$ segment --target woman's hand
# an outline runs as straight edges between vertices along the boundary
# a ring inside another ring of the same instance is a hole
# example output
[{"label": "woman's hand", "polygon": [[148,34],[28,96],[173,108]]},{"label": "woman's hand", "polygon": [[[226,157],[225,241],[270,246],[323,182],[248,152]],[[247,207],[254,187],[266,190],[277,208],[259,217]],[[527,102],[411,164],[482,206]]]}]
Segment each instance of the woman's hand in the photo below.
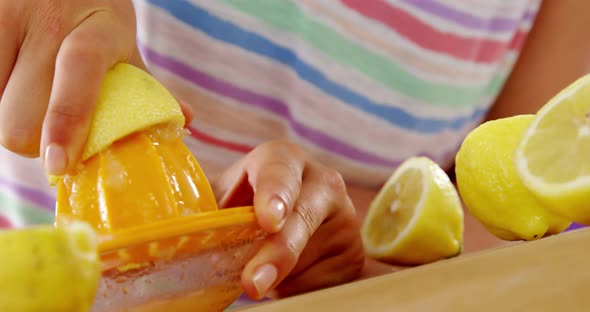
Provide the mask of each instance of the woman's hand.
[{"label": "woman's hand", "polygon": [[353,280],[359,276],[364,264],[364,254],[354,207],[348,195],[341,175],[336,171],[311,160],[301,148],[294,144],[278,141],[273,141],[260,146],[237,162],[212,183],[213,188],[222,208],[254,204],[257,219],[261,227],[270,234],[257,254],[246,266],[242,275],[242,284],[245,291],[251,298],[258,299],[266,295],[271,295],[281,297],[335,285]]},{"label": "woman's hand", "polygon": [[0,1],[0,144],[9,150],[25,156],[34,157],[40,155],[46,170],[51,174],[59,175],[64,173],[77,163],[88,135],[89,126],[103,78],[108,69],[118,62],[126,62],[145,69],[136,45],[136,25],[133,3],[129,0],[19,0],[15,1]]}]

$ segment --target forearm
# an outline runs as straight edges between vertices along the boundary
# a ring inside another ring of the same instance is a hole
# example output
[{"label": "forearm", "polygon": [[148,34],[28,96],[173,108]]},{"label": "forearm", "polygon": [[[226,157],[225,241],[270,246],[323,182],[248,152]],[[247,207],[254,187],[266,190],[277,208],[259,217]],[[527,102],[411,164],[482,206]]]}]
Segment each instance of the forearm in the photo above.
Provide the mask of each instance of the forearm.
[{"label": "forearm", "polygon": [[590,11],[590,1],[566,0],[558,1],[544,1],[537,18],[513,71],[506,83],[489,114],[487,119],[495,119],[520,114],[534,113],[558,92],[572,82],[590,71],[590,38],[586,32],[590,27],[590,20],[585,13]]}]

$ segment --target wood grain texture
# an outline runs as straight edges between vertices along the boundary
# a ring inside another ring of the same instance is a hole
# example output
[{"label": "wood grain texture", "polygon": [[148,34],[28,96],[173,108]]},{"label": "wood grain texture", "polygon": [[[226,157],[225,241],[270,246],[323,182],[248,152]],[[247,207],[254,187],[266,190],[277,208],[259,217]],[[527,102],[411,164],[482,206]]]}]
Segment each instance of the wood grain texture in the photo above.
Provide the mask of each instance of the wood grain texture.
[{"label": "wood grain texture", "polygon": [[590,247],[590,229],[582,229],[538,240],[471,254],[382,276],[247,308],[243,310],[248,312],[335,311],[402,311],[406,312],[419,311],[451,311],[455,312],[514,311],[590,311]]}]

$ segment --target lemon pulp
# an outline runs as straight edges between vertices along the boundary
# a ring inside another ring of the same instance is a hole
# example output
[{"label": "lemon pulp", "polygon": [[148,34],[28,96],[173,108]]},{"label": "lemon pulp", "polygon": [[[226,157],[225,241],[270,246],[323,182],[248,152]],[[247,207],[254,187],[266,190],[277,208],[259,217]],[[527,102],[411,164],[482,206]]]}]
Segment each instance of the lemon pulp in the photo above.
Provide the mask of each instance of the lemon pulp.
[{"label": "lemon pulp", "polygon": [[363,223],[361,234],[366,252],[369,256],[386,262],[411,265],[428,263],[456,255],[461,252],[463,240],[463,211],[456,191],[445,172],[427,157],[412,157],[402,163],[385,184],[370,205],[367,216]]},{"label": "lemon pulp", "polygon": [[124,137],[84,162],[77,171],[60,179],[57,189],[57,222],[66,222],[72,219],[81,219],[87,221],[102,234],[106,234],[127,228],[179,216],[183,216],[206,211],[214,211],[218,209],[212,190],[196,160],[182,141],[182,136],[178,129],[167,127],[155,127]]},{"label": "lemon pulp", "polygon": [[375,244],[385,248],[389,248],[396,243],[391,237],[398,237],[403,230],[410,222],[414,214],[412,207],[420,207],[421,197],[422,193],[420,189],[423,184],[423,177],[419,170],[415,169],[409,169],[408,171],[401,174],[398,181],[395,181],[390,187],[390,191],[383,194],[381,200],[384,204],[376,206],[375,213],[382,217],[369,219],[369,223],[367,226],[374,230],[372,239]]},{"label": "lemon pulp", "polygon": [[590,165],[588,161],[590,157],[590,74],[579,79],[559,93],[541,108],[534,119],[526,130],[520,143],[515,152],[515,162],[518,174],[525,185],[546,207],[555,213],[579,223],[590,224]]}]

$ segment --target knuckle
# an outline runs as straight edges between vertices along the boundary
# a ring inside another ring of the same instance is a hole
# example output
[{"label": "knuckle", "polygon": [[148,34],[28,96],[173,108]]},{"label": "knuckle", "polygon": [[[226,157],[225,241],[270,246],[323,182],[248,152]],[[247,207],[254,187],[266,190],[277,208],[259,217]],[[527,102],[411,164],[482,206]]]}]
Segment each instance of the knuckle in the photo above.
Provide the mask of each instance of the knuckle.
[{"label": "knuckle", "polygon": [[285,142],[285,147],[284,145],[285,152],[294,157],[301,159],[306,159],[307,157],[307,153],[305,149],[301,146],[295,143],[291,142]]},{"label": "knuckle", "polygon": [[320,222],[318,215],[314,213],[314,208],[307,205],[300,203],[295,211],[300,218],[304,226],[306,235],[306,239],[310,239]]},{"label": "knuckle", "polygon": [[[270,175],[278,178],[276,179],[272,179],[272,185],[266,184],[270,187],[281,189],[286,189],[289,193],[293,193],[297,187],[301,187],[301,174],[295,164],[285,159],[273,159],[265,164],[265,171]],[[260,181],[265,182],[264,179]]]},{"label": "knuckle", "polygon": [[296,157],[301,158],[305,157],[305,152],[304,148],[297,144],[296,143],[284,140],[271,140],[260,145],[260,150],[275,153],[279,152],[279,153],[287,155],[291,155],[292,157]]},{"label": "knuckle", "polygon": [[343,212],[342,217],[343,226],[344,228],[353,229],[360,229],[360,223],[357,217],[356,211],[352,205],[347,205],[343,207],[342,208]]},{"label": "knuckle", "polygon": [[60,39],[64,37],[67,31],[67,23],[64,12],[64,5],[62,0],[49,0],[45,1],[37,1],[34,12],[35,19],[34,20],[36,25],[40,28],[43,35],[52,39]]},{"label": "knuckle", "polygon": [[67,126],[78,125],[86,123],[89,119],[88,114],[85,114],[86,110],[83,105],[61,104],[57,105],[54,105],[49,108],[47,112],[47,119],[50,120],[53,125],[60,126]]},{"label": "knuckle", "polygon": [[362,273],[365,263],[365,258],[361,248],[361,252],[357,252],[352,255],[350,259],[351,259],[350,268],[351,269],[350,276],[350,280],[354,280],[358,278]]},{"label": "knuckle", "polygon": [[282,250],[282,254],[281,261],[286,264],[286,266],[290,267],[294,266],[297,262],[299,258],[300,252],[296,242],[295,242],[293,238],[287,237],[284,238],[284,242],[282,245],[284,248],[278,250]]},{"label": "knuckle", "polygon": [[334,192],[338,194],[343,194],[347,193],[346,189],[346,185],[343,176],[337,170],[330,168],[325,168],[322,172],[322,181]]},{"label": "knuckle", "polygon": [[256,183],[256,192],[264,192],[271,193],[283,200],[289,207],[293,207],[296,201],[296,197],[302,186],[301,172],[295,163],[287,161],[289,159],[272,158],[267,163],[266,161],[262,170],[258,175],[259,177]]},{"label": "knuckle", "polygon": [[283,141],[283,148],[289,153],[297,157],[304,157],[305,153],[305,152],[304,148],[300,146],[300,145],[293,142],[285,141]]},{"label": "knuckle", "polygon": [[92,43],[97,39],[89,37],[86,39],[84,34],[75,38],[66,39],[61,46],[59,54],[59,61],[61,66],[70,67],[78,66],[78,65],[90,62],[97,64],[104,64],[104,52],[99,47],[99,46]]},{"label": "knuckle", "polygon": [[265,164],[266,170],[267,168],[269,172],[286,172],[290,174],[294,174],[296,173],[296,169],[293,165],[288,159],[280,158],[274,158],[270,160]]}]

